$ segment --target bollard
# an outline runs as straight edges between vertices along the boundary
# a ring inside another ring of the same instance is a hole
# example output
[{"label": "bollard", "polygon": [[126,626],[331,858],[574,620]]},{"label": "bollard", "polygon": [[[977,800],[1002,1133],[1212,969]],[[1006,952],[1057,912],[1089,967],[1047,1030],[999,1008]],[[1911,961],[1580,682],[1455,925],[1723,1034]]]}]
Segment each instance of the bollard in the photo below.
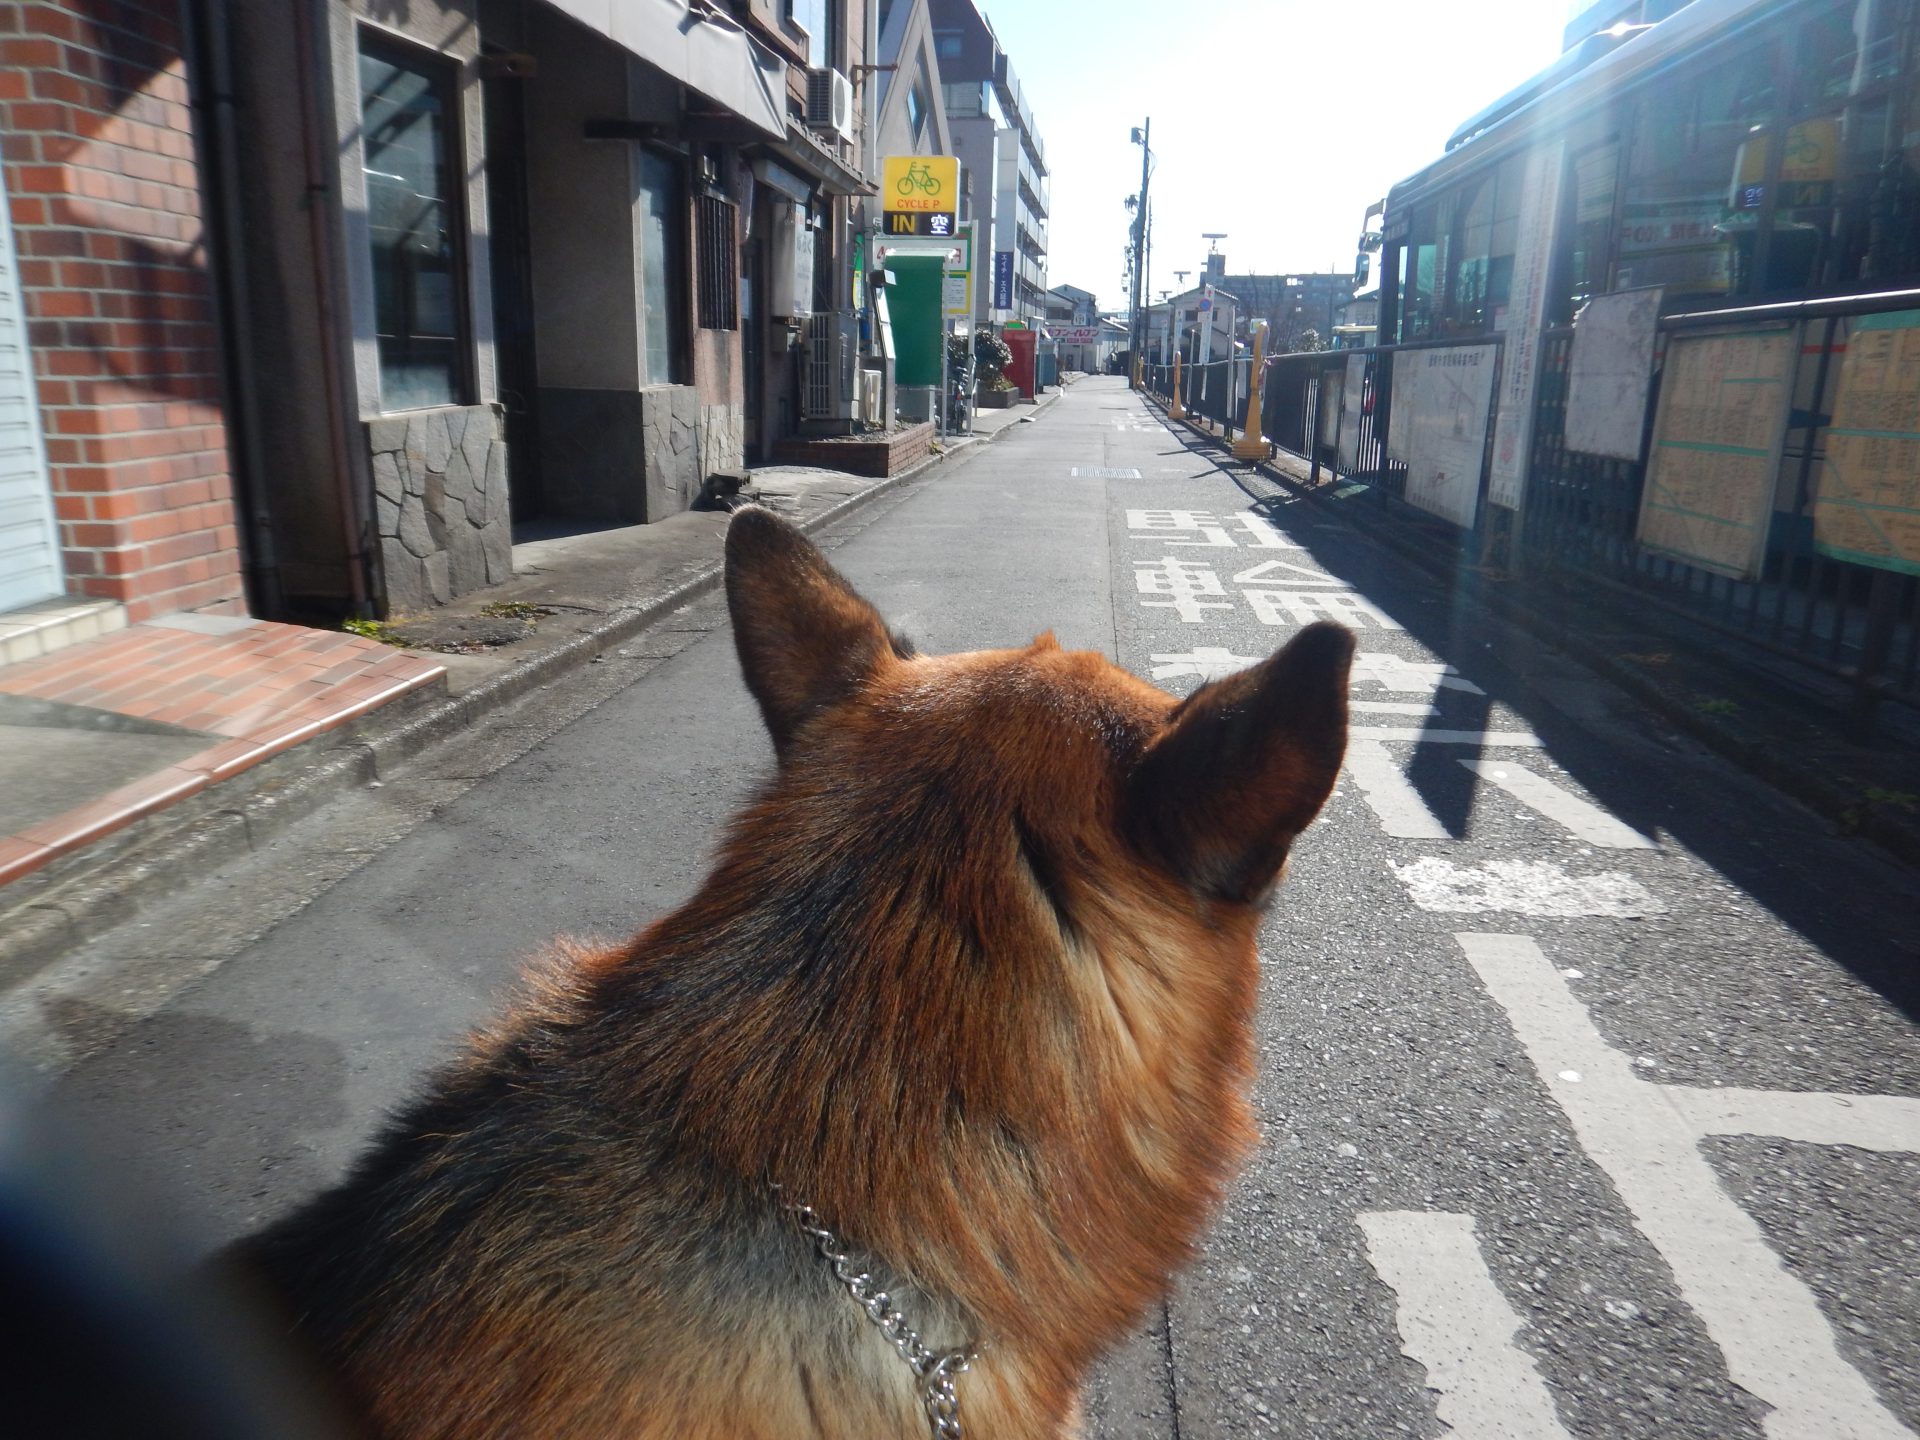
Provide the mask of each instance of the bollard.
[{"label": "bollard", "polygon": [[1263,351],[1267,328],[1266,321],[1256,323],[1246,416],[1242,436],[1234,442],[1231,453],[1235,459],[1258,462],[1267,460],[1271,454],[1271,444],[1262,433],[1261,403]]},{"label": "bollard", "polygon": [[1187,418],[1187,411],[1183,403],[1181,378],[1183,353],[1176,350],[1173,368],[1171,402],[1167,413],[1170,419],[1180,420]]}]

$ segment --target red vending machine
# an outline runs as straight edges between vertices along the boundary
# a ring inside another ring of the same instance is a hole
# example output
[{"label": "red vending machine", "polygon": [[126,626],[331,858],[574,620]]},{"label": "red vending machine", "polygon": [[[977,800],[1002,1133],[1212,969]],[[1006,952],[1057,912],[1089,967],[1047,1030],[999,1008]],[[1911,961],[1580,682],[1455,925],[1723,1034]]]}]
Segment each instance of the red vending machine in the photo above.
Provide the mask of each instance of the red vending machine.
[{"label": "red vending machine", "polygon": [[1001,337],[1008,345],[1013,356],[1006,368],[1005,375],[1025,397],[1032,398],[1036,395],[1036,360],[1038,332],[1031,329],[1009,327],[1003,330]]}]

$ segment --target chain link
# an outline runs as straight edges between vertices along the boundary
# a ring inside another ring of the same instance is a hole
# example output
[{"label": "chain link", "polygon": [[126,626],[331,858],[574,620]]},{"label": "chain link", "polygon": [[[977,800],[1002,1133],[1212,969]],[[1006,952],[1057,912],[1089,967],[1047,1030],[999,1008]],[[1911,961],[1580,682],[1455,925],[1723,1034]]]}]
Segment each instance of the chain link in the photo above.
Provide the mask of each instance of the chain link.
[{"label": "chain link", "polygon": [[977,1346],[940,1351],[928,1347],[893,1305],[889,1293],[876,1288],[871,1275],[859,1269],[851,1255],[809,1205],[786,1202],[799,1224],[842,1285],[914,1373],[934,1440],[963,1440],[955,1379],[969,1369],[978,1356]]}]

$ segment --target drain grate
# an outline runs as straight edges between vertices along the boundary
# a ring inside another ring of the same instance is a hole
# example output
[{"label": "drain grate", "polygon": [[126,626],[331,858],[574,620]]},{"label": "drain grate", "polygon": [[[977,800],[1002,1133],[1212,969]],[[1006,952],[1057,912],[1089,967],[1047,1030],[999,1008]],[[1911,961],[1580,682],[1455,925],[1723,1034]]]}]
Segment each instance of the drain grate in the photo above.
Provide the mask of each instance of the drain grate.
[{"label": "drain grate", "polygon": [[1075,466],[1069,470],[1070,477],[1083,478],[1126,479],[1142,479],[1142,472],[1137,468],[1109,467],[1089,467]]}]

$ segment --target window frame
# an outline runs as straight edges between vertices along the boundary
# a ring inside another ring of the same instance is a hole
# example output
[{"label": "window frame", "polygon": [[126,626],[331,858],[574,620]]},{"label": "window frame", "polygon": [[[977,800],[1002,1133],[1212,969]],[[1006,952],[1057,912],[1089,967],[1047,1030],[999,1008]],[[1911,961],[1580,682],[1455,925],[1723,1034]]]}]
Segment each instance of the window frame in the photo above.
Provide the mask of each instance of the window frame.
[{"label": "window frame", "polygon": [[467,185],[466,122],[463,65],[460,59],[378,26],[363,22],[355,25],[354,89],[361,184],[366,187],[370,163],[367,151],[366,98],[359,64],[366,57],[423,75],[434,88],[446,120],[442,160],[445,165],[447,230],[452,239],[450,308],[455,322],[447,399],[400,407],[389,403],[387,361],[379,329],[380,269],[373,235],[371,198],[367,197],[366,257],[379,414],[394,414],[438,408],[470,407],[478,401],[477,327],[474,316],[471,223]]}]

